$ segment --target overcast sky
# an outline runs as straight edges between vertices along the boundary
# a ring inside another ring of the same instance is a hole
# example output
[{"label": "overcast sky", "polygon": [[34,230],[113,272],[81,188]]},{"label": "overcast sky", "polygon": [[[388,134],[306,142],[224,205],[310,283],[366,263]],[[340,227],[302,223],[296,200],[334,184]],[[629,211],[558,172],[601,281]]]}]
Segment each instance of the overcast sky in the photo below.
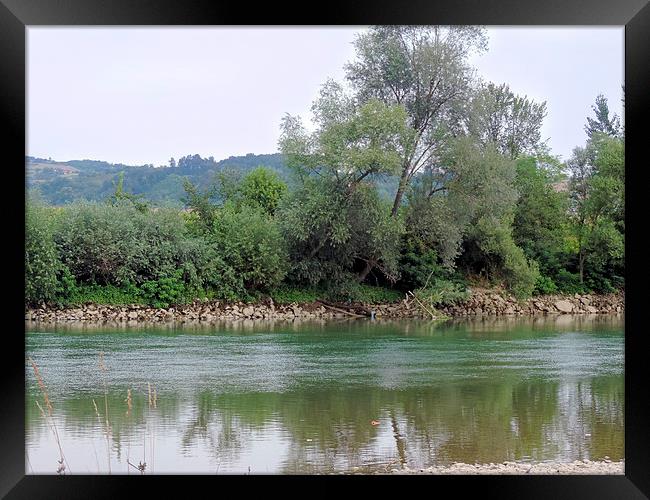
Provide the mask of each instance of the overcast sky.
[{"label": "overcast sky", "polygon": [[[27,27],[27,155],[61,160],[94,159],[127,164],[167,164],[169,158],[195,154],[220,160],[232,155],[276,153],[280,121],[285,112],[308,118],[310,105],[327,77],[344,80],[343,65],[355,56],[351,42],[361,27],[257,28],[226,27],[204,28]],[[508,83],[513,91],[547,103],[548,114],[541,132],[555,153],[566,159],[574,147],[585,143],[584,123],[599,92],[608,97],[610,110],[622,116],[621,98],[624,73],[624,27],[489,27],[489,51],[470,60],[484,80]]]}]

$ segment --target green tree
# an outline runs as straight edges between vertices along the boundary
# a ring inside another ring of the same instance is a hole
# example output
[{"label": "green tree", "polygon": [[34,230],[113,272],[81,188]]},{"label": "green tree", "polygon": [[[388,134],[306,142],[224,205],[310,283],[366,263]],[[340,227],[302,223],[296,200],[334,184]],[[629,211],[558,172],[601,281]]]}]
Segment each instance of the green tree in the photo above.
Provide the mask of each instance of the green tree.
[{"label": "green tree", "polygon": [[280,201],[285,195],[287,191],[287,187],[285,182],[281,180],[277,173],[267,168],[260,166],[248,173],[243,179],[238,188],[241,198],[242,203],[249,206],[259,208],[269,215],[274,215]]},{"label": "green tree", "polygon": [[[473,50],[483,51],[487,46],[487,38],[484,28],[476,26],[374,26],[355,38],[356,60],[346,66],[347,78],[354,87],[357,101],[364,102],[374,97],[387,105],[402,105],[407,112],[408,124],[414,135],[412,143],[400,151],[399,183],[394,197],[392,216],[396,215],[408,186],[416,174],[424,167],[435,163],[446,140],[459,129],[462,115],[458,112],[470,95],[473,75],[466,59]],[[444,172],[440,172],[440,178],[444,179]]]},{"label": "green tree", "polygon": [[206,190],[202,191],[188,179],[183,179],[183,185],[186,195],[181,199],[194,215],[190,220],[191,227],[195,228],[199,233],[206,234],[212,230],[214,223],[215,206],[211,200],[215,195],[217,187],[213,185]]},{"label": "green tree", "polygon": [[593,137],[595,133],[599,133],[607,135],[611,137],[619,137],[621,132],[620,119],[616,114],[610,117],[608,103],[603,94],[599,94],[596,99],[595,105],[592,105],[592,109],[596,117],[594,118],[587,117],[587,124],[584,128],[589,140]]},{"label": "green tree", "polygon": [[465,123],[469,134],[477,139],[484,145],[491,143],[495,144],[499,152],[514,159],[523,154],[534,154],[542,147],[540,130],[546,114],[546,102],[536,103],[525,96],[520,96],[513,93],[507,84],[496,85],[491,83],[481,85],[470,102],[465,118]]},{"label": "green tree", "polygon": [[386,276],[394,280],[399,233],[399,221],[390,222],[372,182],[373,178],[397,173],[401,163],[400,153],[412,144],[413,133],[406,123],[406,114],[403,106],[388,106],[373,98],[357,108],[338,84],[330,81],[323,86],[320,98],[312,105],[318,130],[309,135],[297,117],[286,116],[283,121],[280,148],[298,179],[298,187],[284,206],[283,217],[287,235],[294,243],[294,254],[306,255],[307,261],[297,264],[300,269],[307,271],[308,261],[321,261],[318,265],[311,263],[313,270],[298,275],[308,274],[313,284],[328,274],[333,276],[331,267],[340,267],[337,276],[351,271],[352,261],[360,261],[364,263],[356,278],[362,281],[376,265]]},{"label": "green tree", "polygon": [[570,186],[571,200],[571,212],[577,249],[577,267],[581,283],[585,283],[586,274],[590,274],[590,278],[598,288],[611,289],[610,278],[618,280],[624,266],[623,257],[624,235],[624,148],[623,139],[609,136],[600,132],[594,132],[584,148],[577,147],[566,165],[571,174]]},{"label": "green tree", "polygon": [[[557,187],[564,185],[559,181],[556,171],[557,167],[548,168],[548,159],[533,156],[521,157],[517,162],[516,186],[519,193],[513,224],[513,236],[517,245],[523,249],[527,257],[537,261],[544,276],[551,280],[566,264],[566,242],[569,235],[568,194]],[[557,160],[550,158],[551,162],[557,164]]]},{"label": "green tree", "polygon": [[242,285],[247,291],[268,290],[278,285],[282,281],[286,274],[288,266],[288,258],[284,239],[276,222],[266,213],[259,209],[248,206],[236,207],[232,203],[227,204],[215,212],[214,226],[208,238],[218,254],[240,280]]}]

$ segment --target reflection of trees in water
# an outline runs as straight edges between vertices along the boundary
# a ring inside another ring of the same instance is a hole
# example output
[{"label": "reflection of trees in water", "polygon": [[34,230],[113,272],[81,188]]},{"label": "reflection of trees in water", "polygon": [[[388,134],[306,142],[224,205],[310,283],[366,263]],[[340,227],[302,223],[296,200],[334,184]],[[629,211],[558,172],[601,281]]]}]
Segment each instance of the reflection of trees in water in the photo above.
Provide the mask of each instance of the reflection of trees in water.
[{"label": "reflection of trees in water", "polygon": [[[623,379],[619,374],[572,382],[553,382],[538,380],[460,381],[433,387],[399,390],[377,388],[300,390],[281,393],[218,394],[204,389],[189,398],[170,392],[159,394],[157,409],[148,408],[146,394],[134,391],[131,415],[126,415],[125,391],[109,392],[109,407],[114,451],[127,442],[142,442],[142,430],[149,419],[155,419],[157,432],[161,438],[171,429],[182,427],[179,455],[201,445],[213,451],[216,464],[226,464],[236,460],[255,437],[267,433],[288,442],[288,452],[281,460],[281,471],[287,473],[349,469],[370,464],[400,463],[415,467],[454,462],[497,462],[527,458],[541,460],[561,456],[572,460],[580,456],[621,458],[623,454]],[[104,396],[98,393],[81,395],[54,402],[55,412],[62,417],[67,434],[101,433],[91,401]],[[28,433],[40,426],[40,415],[32,410],[34,394],[28,393],[32,403],[27,405]],[[376,418],[378,426],[370,425]]]}]

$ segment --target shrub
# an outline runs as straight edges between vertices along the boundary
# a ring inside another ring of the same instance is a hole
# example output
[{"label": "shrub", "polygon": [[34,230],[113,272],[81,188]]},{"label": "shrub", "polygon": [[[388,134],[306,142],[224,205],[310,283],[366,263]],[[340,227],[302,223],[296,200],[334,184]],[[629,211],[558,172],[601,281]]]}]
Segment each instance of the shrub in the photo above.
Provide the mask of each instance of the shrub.
[{"label": "shrub", "polygon": [[287,186],[279,177],[277,173],[264,167],[258,167],[247,174],[241,182],[239,189],[244,204],[254,208],[258,208],[270,215],[274,214],[279,203],[287,191]]},{"label": "shrub", "polygon": [[324,290],[316,287],[297,288],[286,285],[282,285],[270,291],[269,295],[277,304],[300,303],[313,302],[325,296]]},{"label": "shrub", "polygon": [[340,284],[329,288],[326,293],[326,297],[331,300],[336,301],[363,302],[362,303],[376,304],[397,302],[403,298],[403,294],[399,291],[392,289],[358,283],[354,277]]},{"label": "shrub", "polygon": [[171,276],[161,278],[157,280],[152,280],[144,282],[140,287],[143,296],[148,303],[155,307],[167,307],[171,304],[179,303],[185,296],[187,290],[182,279],[182,270],[178,270]]},{"label": "shrub", "polygon": [[53,238],[51,219],[47,208],[33,203],[28,203],[26,207],[25,230],[25,301],[30,304],[49,302],[56,298],[58,284],[57,275],[61,270],[61,265]]},{"label": "shrub", "polygon": [[534,295],[546,295],[553,294],[558,292],[558,288],[554,281],[549,277],[540,274],[535,284]]},{"label": "shrub", "polygon": [[589,290],[581,283],[579,274],[570,272],[564,269],[560,269],[554,279],[560,293],[567,294],[584,293]]},{"label": "shrub", "polygon": [[94,304],[117,305],[144,304],[145,302],[140,291],[134,284],[127,284],[121,287],[117,287],[112,285],[82,284],[75,287],[74,291],[65,303],[72,305]]},{"label": "shrub", "polygon": [[407,289],[411,290],[422,287],[431,279],[441,279],[449,274],[448,270],[441,264],[436,251],[423,244],[421,241],[414,238],[407,238],[404,244],[400,261],[400,284]]},{"label": "shrub", "polygon": [[216,213],[213,230],[210,236],[210,241],[215,247],[217,253],[242,281],[244,287],[247,291],[271,289],[279,284],[285,276],[288,266],[288,258],[284,242],[276,223],[272,218],[258,209],[245,206],[238,210],[232,205],[227,204]]},{"label": "shrub", "polygon": [[437,307],[461,303],[469,298],[470,294],[465,285],[460,283],[442,279],[436,279],[425,288],[419,288],[413,292],[418,301],[424,304],[427,309],[433,310]]}]

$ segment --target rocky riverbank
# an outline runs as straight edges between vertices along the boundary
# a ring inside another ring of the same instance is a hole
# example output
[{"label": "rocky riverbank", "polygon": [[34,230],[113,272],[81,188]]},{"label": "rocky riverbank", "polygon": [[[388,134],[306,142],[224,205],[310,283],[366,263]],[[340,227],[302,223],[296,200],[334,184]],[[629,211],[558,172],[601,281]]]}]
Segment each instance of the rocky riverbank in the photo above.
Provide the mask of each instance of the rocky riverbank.
[{"label": "rocky riverbank", "polygon": [[394,474],[471,475],[624,475],[624,461],[611,462],[613,461],[606,459],[602,461],[578,460],[566,463],[553,463],[549,462],[533,463],[505,462],[498,464],[477,464],[455,463],[449,466],[437,466],[420,469],[390,469],[379,473]]},{"label": "rocky riverbank", "polygon": [[[389,304],[334,304],[319,301],[310,303],[275,304],[270,300],[256,304],[212,302],[200,302],[169,308],[156,308],[140,305],[115,306],[90,304],[71,308],[42,307],[26,309],[25,316],[26,321],[51,322],[77,322],[81,321],[130,323],[145,322],[214,322],[243,319],[264,320],[324,319],[374,316],[378,319],[416,318],[433,319],[430,313],[420,308],[415,300],[406,296],[401,302]],[[615,314],[624,312],[624,293],[603,295],[543,296],[520,301],[498,290],[472,289],[469,299],[463,302],[438,308],[438,317],[525,315],[586,314]]]}]

